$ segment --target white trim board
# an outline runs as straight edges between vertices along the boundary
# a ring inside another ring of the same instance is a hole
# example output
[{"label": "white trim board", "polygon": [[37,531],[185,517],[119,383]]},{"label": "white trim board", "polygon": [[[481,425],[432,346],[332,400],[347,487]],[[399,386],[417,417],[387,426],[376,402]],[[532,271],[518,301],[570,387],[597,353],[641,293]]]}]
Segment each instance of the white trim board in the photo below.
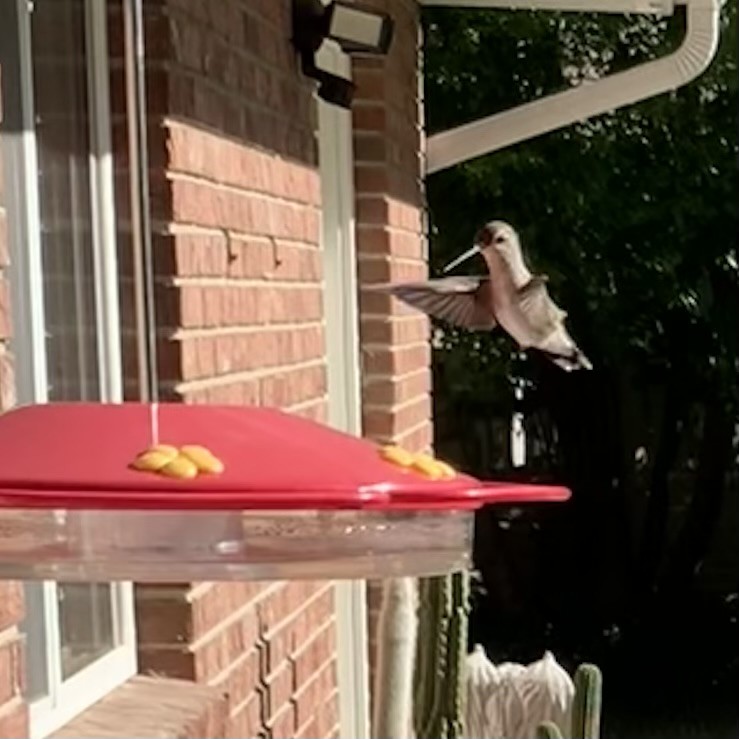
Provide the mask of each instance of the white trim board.
[{"label": "white trim board", "polygon": [[[357,435],[361,433],[361,395],[359,341],[359,315],[356,270],[352,130],[351,113],[318,99],[320,170],[322,190],[322,243],[323,253],[329,423],[340,430]],[[369,686],[366,587],[365,581],[345,581],[335,583],[338,673],[341,735],[344,739],[369,739]],[[345,78],[351,78],[351,60],[332,42],[325,42],[319,53],[321,67]]]}]

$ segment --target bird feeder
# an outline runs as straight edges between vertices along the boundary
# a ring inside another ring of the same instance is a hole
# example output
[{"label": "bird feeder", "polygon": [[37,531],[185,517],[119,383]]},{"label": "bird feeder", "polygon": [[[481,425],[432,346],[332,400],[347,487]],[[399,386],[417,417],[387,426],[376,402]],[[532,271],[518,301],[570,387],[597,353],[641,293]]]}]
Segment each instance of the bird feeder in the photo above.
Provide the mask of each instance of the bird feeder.
[{"label": "bird feeder", "polygon": [[63,403],[23,407],[0,416],[0,578],[76,581],[131,580],[141,582],[219,580],[427,576],[465,568],[470,564],[474,511],[486,503],[517,504],[566,500],[570,493],[562,487],[483,482],[455,471],[434,459],[380,446],[274,409],[181,405]]}]

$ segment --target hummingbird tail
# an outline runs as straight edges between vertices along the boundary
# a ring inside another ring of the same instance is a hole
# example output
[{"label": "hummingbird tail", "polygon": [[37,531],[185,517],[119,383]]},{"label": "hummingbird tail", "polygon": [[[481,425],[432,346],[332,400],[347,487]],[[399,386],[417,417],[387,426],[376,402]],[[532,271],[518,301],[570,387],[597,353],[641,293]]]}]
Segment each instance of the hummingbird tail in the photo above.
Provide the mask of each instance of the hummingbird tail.
[{"label": "hummingbird tail", "polygon": [[545,353],[552,362],[566,372],[570,372],[582,369],[587,370],[592,370],[593,366],[587,357],[576,347],[572,354],[567,356],[546,352]]},{"label": "hummingbird tail", "polygon": [[592,370],[593,366],[589,359],[579,350],[578,351],[577,355],[578,359],[578,364],[580,368],[587,370]]}]

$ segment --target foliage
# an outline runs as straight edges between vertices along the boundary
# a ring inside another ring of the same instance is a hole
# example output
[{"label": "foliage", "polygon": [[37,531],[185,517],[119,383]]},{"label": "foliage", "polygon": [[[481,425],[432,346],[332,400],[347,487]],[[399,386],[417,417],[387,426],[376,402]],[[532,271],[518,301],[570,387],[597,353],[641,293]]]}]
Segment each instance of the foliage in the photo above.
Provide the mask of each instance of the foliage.
[{"label": "foliage", "polygon": [[[736,494],[739,391],[739,257],[735,240],[739,222],[738,184],[736,3],[725,4],[720,54],[706,73],[686,87],[433,175],[428,181],[432,272],[468,246],[481,222],[500,217],[517,226],[534,271],[548,273],[553,296],[569,313],[568,326],[597,369],[591,373],[568,375],[533,356],[522,356],[506,336],[436,329],[434,357],[437,449],[473,473],[498,468],[471,454],[471,437],[493,420],[507,422],[514,408],[525,413],[530,452],[525,476],[553,476],[573,487],[574,504],[558,514],[521,513],[501,522],[499,513],[485,513],[478,522],[478,563],[485,576],[493,622],[486,626],[504,640],[504,619],[523,640],[559,638],[570,645],[575,660],[588,651],[603,665],[607,652],[638,631],[653,648],[668,631],[654,632],[657,612],[670,612],[675,630],[705,616],[684,605],[705,602],[705,561],[717,553],[718,534],[730,491]],[[431,9],[424,11],[427,123],[433,133],[667,53],[680,43],[684,22],[681,10],[669,21],[627,16]],[[736,676],[736,652],[718,657],[708,651],[690,678],[706,685]],[[724,634],[730,607],[718,604],[712,610]],[[532,603],[546,612],[542,620],[521,618]],[[589,600],[574,610],[583,580],[589,583]],[[581,572],[568,586],[557,574],[568,568]],[[734,604],[724,576],[718,595]],[[525,387],[524,401],[515,401],[513,387]],[[674,671],[669,679],[688,679]]]},{"label": "foliage", "polygon": [[[574,678],[575,692],[572,709],[571,727],[568,736],[574,739],[599,739],[600,735],[601,708],[602,698],[602,675],[600,669],[594,664],[582,664],[577,668]],[[565,739],[557,724],[550,721],[544,721],[537,728],[537,739]]]},{"label": "foliage", "polygon": [[[467,244],[481,221],[499,214],[518,226],[535,267],[551,276],[554,291],[571,313],[573,325],[601,366],[629,360],[653,370],[677,365],[692,377],[711,383],[718,374],[736,373],[736,327],[728,321],[724,282],[736,287],[739,268],[733,234],[737,226],[736,53],[734,46],[736,7],[727,5],[723,46],[713,67],[691,86],[472,162],[430,178],[429,195],[433,224],[433,265],[440,265]],[[582,70],[601,75],[662,54],[675,45],[675,33],[664,33],[665,21],[527,12],[428,11],[426,31],[426,90],[430,130],[446,128],[556,91],[582,76]],[[480,338],[452,336],[445,347],[461,343],[472,358]],[[495,359],[509,342],[487,340]],[[684,349],[686,342],[695,348],[688,358]],[[478,381],[473,373],[467,373],[470,384]]]}]

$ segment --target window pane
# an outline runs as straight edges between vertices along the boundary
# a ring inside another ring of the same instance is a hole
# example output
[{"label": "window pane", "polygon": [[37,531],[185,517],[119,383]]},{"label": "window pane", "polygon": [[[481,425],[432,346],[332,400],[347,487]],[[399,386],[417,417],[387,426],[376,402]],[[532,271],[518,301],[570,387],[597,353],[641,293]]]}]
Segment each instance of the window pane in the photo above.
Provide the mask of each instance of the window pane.
[{"label": "window pane", "polygon": [[[35,127],[39,177],[39,198],[49,400],[97,400],[100,396],[96,334],[96,315],[90,187],[90,111],[88,103],[85,2],[81,0],[36,0],[31,18]],[[87,666],[114,647],[111,585],[61,584],[57,588],[61,677],[65,679]],[[42,679],[32,676],[43,691]]]},{"label": "window pane", "polygon": [[95,303],[90,194],[89,141],[89,116],[87,88],[84,3],[80,0],[40,0],[35,3],[31,16],[34,80],[34,99],[39,177],[39,194],[43,274],[47,343],[49,400],[94,400],[99,396],[97,350],[95,336]]},{"label": "window pane", "polygon": [[66,679],[98,659],[114,647],[112,600],[111,586],[107,584],[64,584],[57,587],[59,611],[62,679]]},{"label": "window pane", "polygon": [[26,616],[22,628],[26,636],[27,684],[27,700],[33,701],[49,694],[47,662],[47,653],[48,643],[44,618],[44,587],[42,583],[25,583]]}]

